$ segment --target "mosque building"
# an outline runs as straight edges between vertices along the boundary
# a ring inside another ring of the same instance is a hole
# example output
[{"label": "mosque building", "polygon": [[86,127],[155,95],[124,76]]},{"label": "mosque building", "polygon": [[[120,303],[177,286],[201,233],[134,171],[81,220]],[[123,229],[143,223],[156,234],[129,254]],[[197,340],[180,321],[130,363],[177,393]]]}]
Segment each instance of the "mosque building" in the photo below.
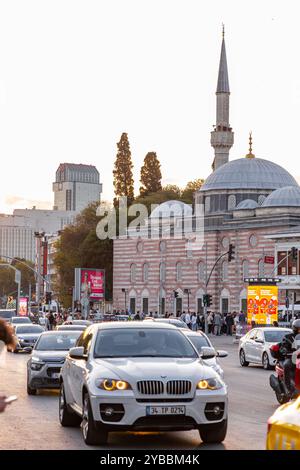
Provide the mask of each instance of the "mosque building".
[{"label": "mosque building", "polygon": [[[114,240],[113,297],[114,308],[124,310],[125,306],[132,311],[157,312],[162,315],[166,312],[175,313],[188,310],[198,312],[203,311],[203,295],[208,292],[212,297],[211,310],[224,312],[246,310],[247,302],[247,285],[243,280],[248,277],[281,276],[294,276],[296,281],[293,287],[295,301],[300,300],[300,256],[296,259],[290,259],[276,270],[276,265],[281,256],[297,242],[300,249],[300,188],[296,180],[284,168],[269,160],[255,156],[252,150],[252,138],[250,133],[249,150],[245,157],[229,161],[229,152],[234,142],[234,134],[229,121],[230,93],[224,34],[223,35],[216,94],[216,124],[211,134],[211,144],[214,149],[213,171],[194,197],[194,208],[179,201],[168,201],[158,206],[151,214],[141,232]],[[204,243],[200,249],[187,249],[189,236],[179,237],[174,236],[164,237],[164,219],[175,228],[184,216],[192,228],[197,204],[204,208]],[[285,279],[280,290],[279,302],[283,305],[289,281]],[[228,262],[228,256],[220,256],[227,252],[231,243],[235,248],[234,260]],[[149,226],[157,227],[156,236],[149,237]],[[207,283],[210,272],[219,257],[221,258]]]}]

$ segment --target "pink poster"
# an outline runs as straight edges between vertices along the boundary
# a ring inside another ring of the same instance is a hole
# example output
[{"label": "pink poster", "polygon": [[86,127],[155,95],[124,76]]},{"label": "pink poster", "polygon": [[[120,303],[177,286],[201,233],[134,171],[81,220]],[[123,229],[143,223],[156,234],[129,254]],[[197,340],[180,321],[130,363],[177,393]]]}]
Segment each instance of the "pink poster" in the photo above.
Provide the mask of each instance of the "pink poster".
[{"label": "pink poster", "polygon": [[94,269],[81,269],[81,300],[88,299],[92,301],[104,300],[105,286],[105,279],[104,270]]}]

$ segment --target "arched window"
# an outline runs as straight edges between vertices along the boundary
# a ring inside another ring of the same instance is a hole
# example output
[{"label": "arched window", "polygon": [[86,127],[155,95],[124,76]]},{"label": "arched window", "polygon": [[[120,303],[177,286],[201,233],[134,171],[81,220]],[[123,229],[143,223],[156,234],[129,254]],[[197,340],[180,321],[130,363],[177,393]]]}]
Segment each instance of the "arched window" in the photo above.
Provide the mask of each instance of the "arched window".
[{"label": "arched window", "polygon": [[228,261],[224,261],[222,264],[222,280],[225,281],[228,279]]},{"label": "arched window", "polygon": [[182,280],[182,263],[180,262],[179,261],[176,265],[176,281],[179,282]]},{"label": "arched window", "polygon": [[247,277],[249,277],[249,262],[248,260],[244,260],[242,264],[242,275],[243,279]]},{"label": "arched window", "polygon": [[197,268],[198,274],[198,281],[200,282],[204,282],[206,277],[206,272],[205,263],[202,261],[201,260],[198,264]]},{"label": "arched window", "polygon": [[165,282],[166,276],[166,266],[164,262],[160,263],[160,280],[161,282]]},{"label": "arched window", "polygon": [[264,260],[262,259],[260,259],[258,263],[258,276],[260,277],[264,277],[265,273],[264,275]]},{"label": "arched window", "polygon": [[148,263],[144,263],[143,268],[143,282],[146,283],[148,282],[149,274],[149,265]]},{"label": "arched window", "polygon": [[135,283],[136,279],[136,264],[132,263],[134,264],[131,264],[130,269],[130,279],[131,283]]},{"label": "arched window", "polygon": [[233,210],[236,206],[236,196],[234,195],[229,195],[228,200],[228,210]]}]

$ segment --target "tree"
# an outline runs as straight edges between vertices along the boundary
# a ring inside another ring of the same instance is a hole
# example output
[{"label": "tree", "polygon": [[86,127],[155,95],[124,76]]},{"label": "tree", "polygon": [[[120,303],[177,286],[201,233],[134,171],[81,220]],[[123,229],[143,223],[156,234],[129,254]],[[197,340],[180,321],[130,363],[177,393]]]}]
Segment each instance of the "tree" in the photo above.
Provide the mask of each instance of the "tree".
[{"label": "tree", "polygon": [[[15,299],[17,295],[17,285],[15,282],[15,274],[14,270],[9,267],[11,265],[6,261],[0,261],[1,266],[0,269],[0,295],[2,299],[2,304],[5,308],[6,304],[6,299],[8,295],[12,295]],[[33,271],[28,267],[23,263],[25,263],[32,268],[34,268],[34,264],[32,262],[22,259],[16,258],[10,263],[21,272],[21,290],[25,296],[29,296],[29,286],[31,283],[31,290],[33,294],[35,287],[35,275]]]},{"label": "tree", "polygon": [[66,227],[62,232],[59,240],[56,245],[56,252],[54,258],[54,262],[58,275],[57,281],[55,288],[60,300],[65,307],[71,306],[72,297],[69,290],[74,284],[74,268],[78,267],[97,268],[105,269],[106,293],[106,300],[111,299],[112,293],[112,269],[113,251],[112,240],[101,240],[97,237],[96,230],[97,225],[101,217],[97,217],[97,209],[100,203],[96,202],[91,204],[78,215],[74,223]]},{"label": "tree", "polygon": [[193,203],[193,201],[194,193],[200,189],[204,182],[204,179],[199,178],[194,180],[187,183],[186,187],[182,190],[181,197],[183,201],[189,203]]},{"label": "tree", "polygon": [[131,158],[131,153],[127,133],[122,133],[120,140],[117,145],[118,149],[113,172],[113,181],[115,196],[114,204],[116,205],[117,199],[122,196],[127,196],[129,204],[133,201],[134,197],[134,183],[132,170],[133,166]]},{"label": "tree", "polygon": [[161,170],[160,169],[161,165],[157,157],[156,152],[148,152],[144,160],[144,163],[141,169],[141,173],[140,182],[144,185],[140,187],[140,196],[148,195],[150,193],[154,193],[162,190],[161,180],[162,178]]}]

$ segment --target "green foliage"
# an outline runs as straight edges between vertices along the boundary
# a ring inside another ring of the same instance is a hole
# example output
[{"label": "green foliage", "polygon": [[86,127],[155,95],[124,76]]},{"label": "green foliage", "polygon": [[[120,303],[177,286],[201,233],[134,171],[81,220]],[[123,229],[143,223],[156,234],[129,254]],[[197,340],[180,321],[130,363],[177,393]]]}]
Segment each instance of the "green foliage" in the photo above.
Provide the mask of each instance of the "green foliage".
[{"label": "green foliage", "polygon": [[[4,297],[10,295],[16,297],[17,291],[17,285],[15,282],[15,271],[9,267],[10,264],[4,260],[0,260],[0,296]],[[23,295],[28,296],[29,292],[29,284],[31,284],[32,294],[35,289],[35,273],[25,265],[23,263],[28,264],[32,268],[34,269],[34,264],[30,261],[22,259],[17,258],[12,261],[12,265],[21,272],[21,288]],[[21,261],[24,263],[19,262]]]},{"label": "green foliage", "polygon": [[141,173],[140,182],[142,183],[142,187],[140,187],[140,195],[144,196],[154,192],[160,191],[162,190],[162,186],[161,182],[162,176],[160,168],[161,166],[159,161],[155,152],[148,152],[144,160],[144,163],[141,169]]},{"label": "green foliage", "polygon": [[131,153],[127,133],[123,133],[120,140],[117,144],[118,149],[113,172],[113,182],[116,199],[115,200],[115,205],[117,199],[121,196],[127,196],[129,202],[132,202],[134,198],[134,183],[132,170],[133,166],[131,158]]}]

